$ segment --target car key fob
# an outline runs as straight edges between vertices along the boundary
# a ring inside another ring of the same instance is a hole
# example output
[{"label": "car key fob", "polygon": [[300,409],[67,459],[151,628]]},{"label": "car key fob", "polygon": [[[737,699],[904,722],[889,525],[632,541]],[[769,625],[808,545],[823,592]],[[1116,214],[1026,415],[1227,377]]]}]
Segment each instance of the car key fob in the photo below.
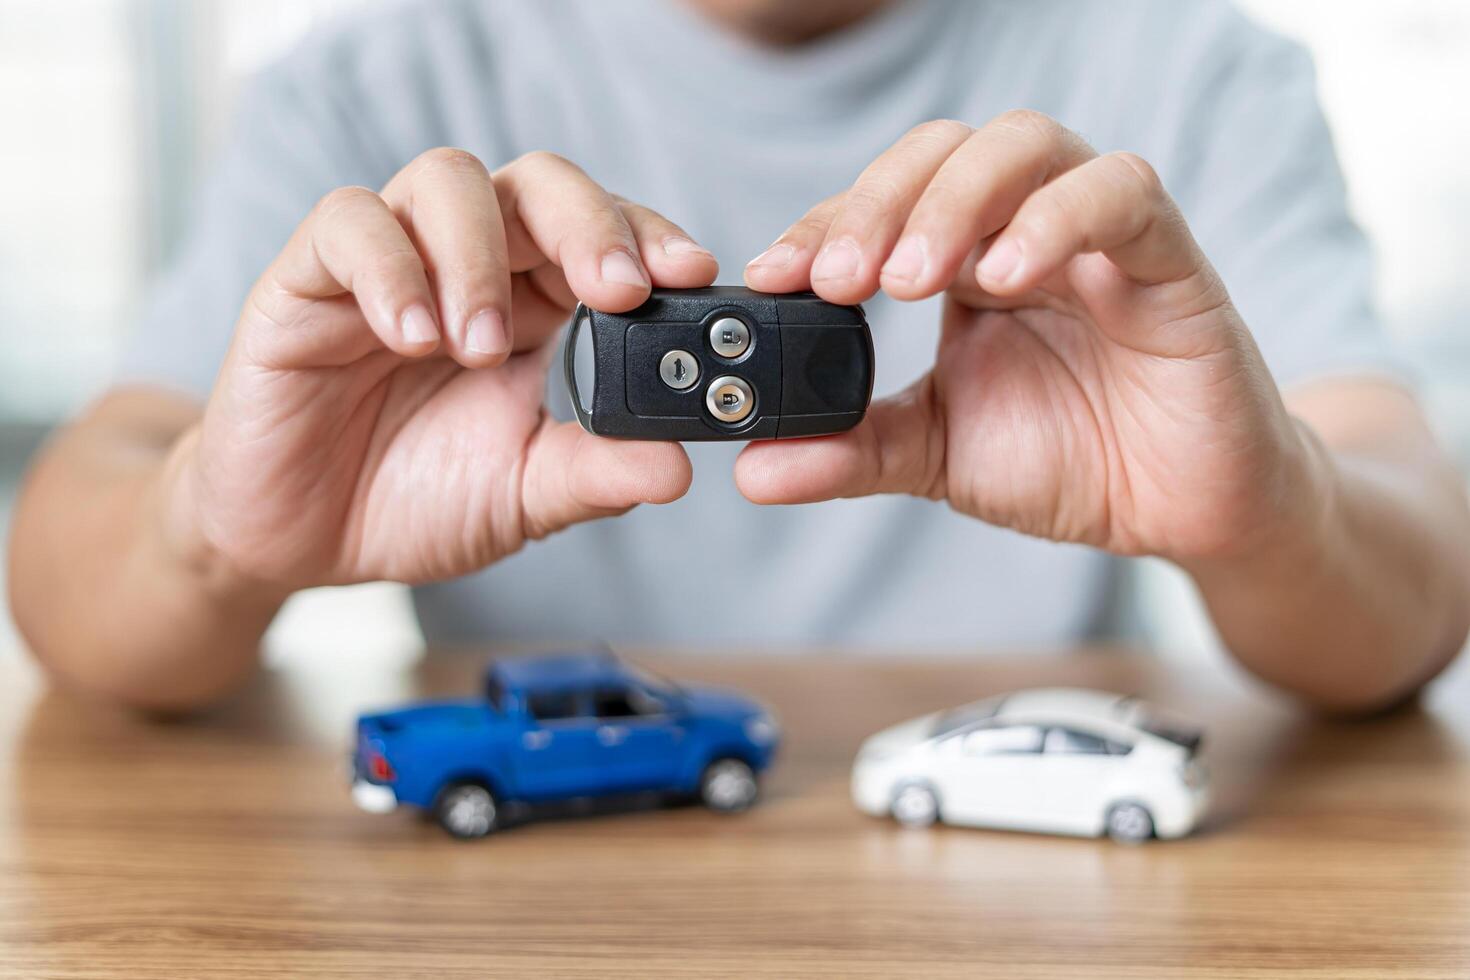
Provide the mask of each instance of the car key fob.
[{"label": "car key fob", "polygon": [[861,307],[830,304],[811,293],[764,294],[741,287],[717,286],[693,289],[654,289],[648,301],[630,312],[611,314],[577,306],[564,355],[567,385],[578,420],[590,433],[617,438],[681,441],[773,439],[828,434],[848,430],[863,419],[872,393],[874,365],[872,337]]}]

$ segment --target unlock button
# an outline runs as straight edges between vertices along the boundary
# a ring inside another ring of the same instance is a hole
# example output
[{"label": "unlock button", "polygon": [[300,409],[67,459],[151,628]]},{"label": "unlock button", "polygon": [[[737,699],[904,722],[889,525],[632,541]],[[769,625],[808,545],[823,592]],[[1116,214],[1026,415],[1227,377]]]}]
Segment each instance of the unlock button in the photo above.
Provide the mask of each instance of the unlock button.
[{"label": "unlock button", "polygon": [[711,348],[721,357],[728,359],[740,358],[749,348],[751,343],[750,330],[743,320],[735,317],[723,317],[714,321],[709,330],[709,340]]}]

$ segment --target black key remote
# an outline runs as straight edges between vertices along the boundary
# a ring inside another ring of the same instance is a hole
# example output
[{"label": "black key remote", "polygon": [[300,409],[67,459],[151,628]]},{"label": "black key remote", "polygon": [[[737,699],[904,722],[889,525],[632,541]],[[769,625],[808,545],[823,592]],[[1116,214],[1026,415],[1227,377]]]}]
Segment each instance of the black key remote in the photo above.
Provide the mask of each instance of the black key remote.
[{"label": "black key remote", "polygon": [[578,420],[590,433],[619,438],[680,441],[741,440],[801,437],[847,431],[863,419],[871,396],[874,366],[872,337],[861,307],[830,304],[811,293],[768,294],[730,285],[691,289],[654,289],[648,301],[631,311],[615,315],[577,306],[564,355],[567,385]]}]

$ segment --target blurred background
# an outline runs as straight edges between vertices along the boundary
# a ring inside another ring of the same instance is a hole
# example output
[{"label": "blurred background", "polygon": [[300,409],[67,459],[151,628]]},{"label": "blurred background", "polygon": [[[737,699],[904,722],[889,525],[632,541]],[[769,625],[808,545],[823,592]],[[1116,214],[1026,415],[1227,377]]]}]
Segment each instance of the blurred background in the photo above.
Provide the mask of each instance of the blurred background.
[{"label": "blurred background", "polygon": [[[0,256],[0,534],[4,533],[23,462],[51,429],[102,390],[151,277],[167,259],[186,221],[194,187],[207,168],[240,82],[323,21],[381,0],[0,0]],[[1460,0],[1246,0],[1241,5],[1263,22],[1307,44],[1317,59],[1320,89],[1349,181],[1354,211],[1379,248],[1379,301],[1389,327],[1424,372],[1427,407],[1466,472],[1470,473],[1470,162],[1470,3]],[[268,640],[274,658],[340,656],[397,660],[415,657],[421,646],[406,597],[396,585],[369,585],[303,595],[289,605]],[[1144,562],[1133,576],[1129,623],[1170,656],[1216,656],[1215,646],[1186,582],[1161,564]],[[15,656],[19,646],[0,591],[0,657]]]}]

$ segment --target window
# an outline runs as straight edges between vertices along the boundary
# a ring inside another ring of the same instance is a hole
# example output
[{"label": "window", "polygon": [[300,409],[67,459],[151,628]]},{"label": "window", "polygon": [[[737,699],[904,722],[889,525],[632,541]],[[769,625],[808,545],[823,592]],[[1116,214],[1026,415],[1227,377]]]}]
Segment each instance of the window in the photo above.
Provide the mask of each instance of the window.
[{"label": "window", "polygon": [[639,695],[647,694],[651,699],[659,702],[659,711],[667,711],[667,703],[677,698],[680,689],[678,684],[653,672],[637,664],[626,664],[627,671],[634,679],[632,696],[637,704]]},{"label": "window", "polygon": [[637,686],[600,688],[593,692],[593,714],[599,718],[613,718],[660,715],[668,712],[667,705],[657,696]]},{"label": "window", "polygon": [[1137,723],[1138,727],[1149,734],[1181,746],[1192,755],[1197,752],[1201,742],[1202,734],[1199,729],[1145,714]]},{"label": "window", "polygon": [[1035,726],[1008,726],[976,729],[963,737],[963,751],[968,755],[1002,755],[1039,753],[1042,749],[1042,730]]},{"label": "window", "polygon": [[944,713],[938,718],[932,734],[936,737],[942,737],[966,727],[993,717],[1000,706],[1002,698],[990,698],[977,702],[949,710]]},{"label": "window", "polygon": [[498,711],[502,708],[505,691],[498,677],[492,673],[487,676],[485,686],[485,696],[490,706]]},{"label": "window", "polygon": [[1116,753],[1108,741],[1096,736],[1062,728],[1052,728],[1047,731],[1043,750],[1049,754],[1080,754],[1097,755],[1124,754],[1125,748],[1118,745]]},{"label": "window", "polygon": [[599,718],[619,718],[635,716],[640,713],[630,700],[628,688],[603,688],[595,691],[593,695],[593,714]]},{"label": "window", "polygon": [[567,690],[565,691],[548,691],[532,693],[528,698],[528,710],[535,719],[543,722],[570,719],[581,717],[585,714],[579,692]]}]

